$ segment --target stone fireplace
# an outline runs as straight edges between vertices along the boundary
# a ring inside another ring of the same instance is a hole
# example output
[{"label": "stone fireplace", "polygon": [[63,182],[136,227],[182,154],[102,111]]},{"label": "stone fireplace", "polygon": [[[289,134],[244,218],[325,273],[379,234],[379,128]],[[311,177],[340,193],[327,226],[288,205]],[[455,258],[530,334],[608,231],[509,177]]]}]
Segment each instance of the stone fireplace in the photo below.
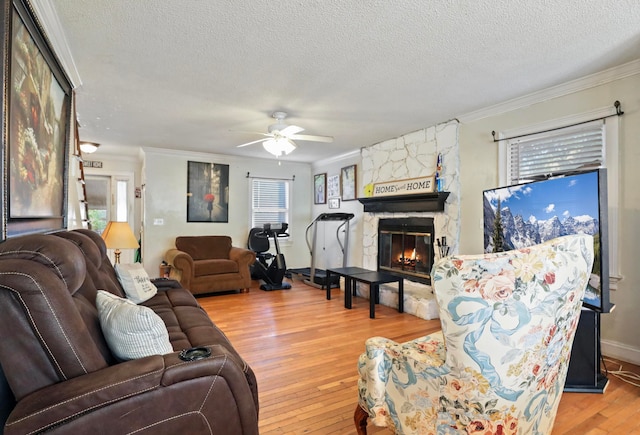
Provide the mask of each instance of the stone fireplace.
[{"label": "stone fireplace", "polygon": [[[435,173],[438,152],[443,156],[443,167],[441,173],[445,192],[426,194],[421,198],[413,194],[410,198],[392,198],[387,197],[374,207],[368,207],[365,200],[363,223],[363,267],[377,270],[380,253],[380,242],[385,243],[379,232],[379,222],[389,219],[428,219],[432,222],[431,231],[431,244],[438,238],[445,237],[450,247],[450,254],[457,253],[460,230],[460,212],[459,201],[460,197],[458,139],[458,121],[450,121],[361,149],[362,182],[364,187],[370,184],[429,176]],[[414,279],[407,277],[404,287],[404,312],[426,319],[437,318],[437,309],[430,284],[430,278]],[[380,289],[380,300],[382,304],[397,308],[397,285],[382,285]],[[368,297],[368,288],[357,289],[360,296]],[[438,257],[438,250],[434,250],[430,261],[436,261]],[[410,265],[412,253],[404,253],[404,262],[408,256]],[[387,202],[395,202],[397,206],[388,206]],[[427,266],[427,274],[430,274],[431,266]]]},{"label": "stone fireplace", "polygon": [[378,223],[378,269],[385,272],[401,276],[406,279],[425,284],[431,284],[430,273],[434,261],[433,236],[434,229],[432,218],[414,217],[403,218],[380,219]]}]

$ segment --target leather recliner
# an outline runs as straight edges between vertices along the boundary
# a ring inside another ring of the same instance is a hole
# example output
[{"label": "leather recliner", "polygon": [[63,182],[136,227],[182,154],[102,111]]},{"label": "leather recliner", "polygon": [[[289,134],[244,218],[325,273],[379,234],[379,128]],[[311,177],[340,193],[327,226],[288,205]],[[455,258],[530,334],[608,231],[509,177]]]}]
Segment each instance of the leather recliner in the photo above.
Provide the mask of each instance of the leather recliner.
[{"label": "leather recliner", "polygon": [[[123,297],[124,292],[107,257],[104,242],[97,234],[84,229],[47,235],[30,235],[13,238],[0,244],[0,387],[0,417],[5,434],[46,433],[85,433],[89,430],[105,433],[194,434],[199,433],[258,434],[258,396],[255,375],[224,335],[211,321],[192,295],[173,280],[154,280],[159,292],[143,304],[158,314],[165,323],[174,352],[126,361],[118,361],[108,347],[101,329],[95,302],[98,288]],[[179,358],[180,350],[205,346],[212,354],[208,357],[193,361],[185,361]]]}]

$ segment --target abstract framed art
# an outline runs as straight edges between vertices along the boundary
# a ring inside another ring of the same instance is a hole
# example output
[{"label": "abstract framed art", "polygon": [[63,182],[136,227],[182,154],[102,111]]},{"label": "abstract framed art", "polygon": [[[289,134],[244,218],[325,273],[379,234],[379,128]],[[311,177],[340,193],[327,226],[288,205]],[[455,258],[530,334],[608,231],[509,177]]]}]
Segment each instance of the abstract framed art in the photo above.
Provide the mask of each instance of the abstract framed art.
[{"label": "abstract framed art", "polygon": [[314,175],[314,204],[325,204],[327,199],[327,194],[326,196],[327,188],[327,175],[328,174],[324,173]]},{"label": "abstract framed art", "polygon": [[341,191],[342,201],[356,200],[357,185],[356,176],[357,176],[356,169],[356,164],[341,168]]},{"label": "abstract framed art", "polygon": [[327,198],[336,198],[340,196],[340,175],[334,175],[328,177],[327,182]]},{"label": "abstract framed art", "polygon": [[68,158],[71,126],[71,83],[58,62],[27,0],[3,0],[4,29],[3,82],[11,84],[3,89],[3,157],[2,161],[4,200],[3,205],[2,238],[28,233],[47,232],[66,228]]}]

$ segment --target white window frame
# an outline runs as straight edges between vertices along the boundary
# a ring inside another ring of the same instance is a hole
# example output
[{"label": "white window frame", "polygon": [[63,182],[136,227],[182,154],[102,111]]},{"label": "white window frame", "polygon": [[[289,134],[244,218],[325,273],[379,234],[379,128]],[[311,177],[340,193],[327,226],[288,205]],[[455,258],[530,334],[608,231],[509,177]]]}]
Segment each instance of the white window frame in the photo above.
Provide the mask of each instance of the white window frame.
[{"label": "white window frame", "polygon": [[[283,209],[278,209],[275,211],[285,211],[287,218],[287,222],[289,226],[288,233],[291,234],[291,221],[292,211],[291,207],[293,192],[293,184],[291,179],[280,179],[264,177],[251,177],[248,186],[249,192],[248,196],[249,200],[249,220],[248,224],[250,229],[254,227],[254,212],[262,209],[254,209],[253,193],[254,191],[253,187],[255,181],[276,182],[283,182],[287,187],[286,207]],[[284,246],[290,245],[292,239],[291,236],[288,237],[279,238],[279,243]]]},{"label": "white window frame", "polygon": [[[596,119],[607,117],[604,121],[603,166],[607,168],[608,208],[609,252],[610,288],[616,291],[618,282],[621,278],[618,259],[619,209],[619,116],[610,116],[616,114],[615,108],[607,107],[566,117],[550,120],[545,122],[516,129],[507,130],[499,132],[497,136],[499,140],[499,186],[505,186],[510,184],[508,175],[510,169],[508,151],[509,141],[504,139],[516,136],[532,134],[542,131],[550,130],[585,122]],[[549,131],[548,136],[554,135],[555,131]]]}]

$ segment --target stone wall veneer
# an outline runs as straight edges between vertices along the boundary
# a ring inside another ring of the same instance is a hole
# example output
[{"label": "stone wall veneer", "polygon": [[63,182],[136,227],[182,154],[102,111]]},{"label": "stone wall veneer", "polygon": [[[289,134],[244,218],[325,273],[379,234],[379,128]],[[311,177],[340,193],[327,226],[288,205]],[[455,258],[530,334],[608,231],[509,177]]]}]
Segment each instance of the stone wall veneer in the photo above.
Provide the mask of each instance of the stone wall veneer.
[{"label": "stone wall veneer", "polygon": [[[459,125],[458,121],[451,121],[414,132],[367,147],[362,148],[360,169],[362,186],[372,183],[385,182],[435,175],[438,152],[443,156],[442,178],[445,191],[450,192],[444,212],[430,213],[417,212],[413,213],[364,213],[363,225],[363,267],[376,270],[377,266],[377,228],[379,218],[408,217],[433,217],[435,228],[434,240],[445,236],[452,255],[457,252],[460,232],[460,191],[458,135]],[[405,280],[405,312],[427,319],[437,318],[437,310],[430,286]],[[381,285],[380,298],[382,304],[397,307],[397,285]],[[358,289],[359,295],[368,297],[369,293],[368,289]],[[436,248],[436,260],[439,255]]]}]

